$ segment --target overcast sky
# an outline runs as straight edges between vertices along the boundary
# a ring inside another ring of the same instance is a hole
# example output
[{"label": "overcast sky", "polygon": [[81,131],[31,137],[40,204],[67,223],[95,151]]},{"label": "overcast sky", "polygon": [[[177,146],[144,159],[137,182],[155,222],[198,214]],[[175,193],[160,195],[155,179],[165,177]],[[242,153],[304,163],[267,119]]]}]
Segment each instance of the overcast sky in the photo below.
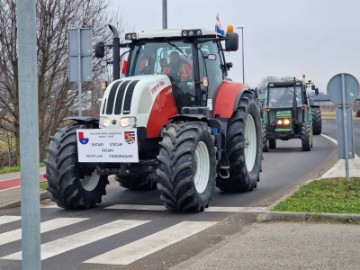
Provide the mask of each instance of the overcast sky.
[{"label": "overcast sky", "polygon": [[[300,78],[303,72],[314,81],[321,91],[326,93],[326,87],[329,80],[335,75],[342,72],[350,73],[360,80],[360,0],[354,0],[224,0],[167,0],[168,12],[168,28],[205,28],[214,29],[216,16],[218,13],[224,29],[229,23],[235,27],[244,26],[245,78],[245,82],[252,87],[256,87],[266,76],[288,76]],[[162,0],[110,0],[112,9],[122,11],[125,19],[128,31],[156,30],[162,28]],[[240,42],[239,51],[227,54],[227,60],[233,62],[234,66],[229,75],[234,80],[242,82],[241,35],[241,30],[239,29]]]}]

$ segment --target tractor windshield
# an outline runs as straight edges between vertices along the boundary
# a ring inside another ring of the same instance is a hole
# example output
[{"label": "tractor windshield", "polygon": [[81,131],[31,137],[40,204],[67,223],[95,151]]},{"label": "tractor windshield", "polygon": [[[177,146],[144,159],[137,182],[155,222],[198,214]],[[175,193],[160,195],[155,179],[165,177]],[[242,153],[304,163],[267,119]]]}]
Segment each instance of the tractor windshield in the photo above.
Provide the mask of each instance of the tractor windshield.
[{"label": "tractor windshield", "polygon": [[140,41],[136,43],[131,51],[129,65],[128,76],[159,74],[163,74],[168,76],[172,82],[175,95],[175,99],[179,110],[185,106],[194,106],[196,102],[193,62],[193,44],[184,42],[165,39],[153,41]]},{"label": "tractor windshield", "polygon": [[[301,87],[271,87],[273,88],[268,88],[268,104],[269,108],[291,108],[294,106],[294,102],[296,102],[296,107],[300,107],[303,105],[301,93]],[[295,94],[295,99],[294,97]]]},{"label": "tractor windshield", "polygon": [[140,42],[136,44],[132,50],[129,63],[129,76],[153,74],[163,74],[168,75],[174,80],[191,81],[193,77],[192,62],[192,44],[179,41],[173,42],[167,41],[162,41]]}]

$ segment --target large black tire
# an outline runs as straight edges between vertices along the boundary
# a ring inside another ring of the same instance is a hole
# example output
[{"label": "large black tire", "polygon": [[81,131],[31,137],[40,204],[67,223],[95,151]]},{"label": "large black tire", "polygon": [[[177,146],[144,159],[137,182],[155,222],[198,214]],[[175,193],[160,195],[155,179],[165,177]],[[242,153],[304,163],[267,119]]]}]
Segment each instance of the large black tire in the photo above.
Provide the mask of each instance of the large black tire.
[{"label": "large black tire", "polygon": [[263,152],[269,152],[269,139],[267,139],[266,132],[267,134],[267,129],[265,125],[263,123],[262,128],[262,138],[263,148]]},{"label": "large black tire", "polygon": [[158,156],[159,166],[157,170],[158,177],[158,188],[161,193],[160,199],[164,202],[166,208],[176,212],[198,212],[202,211],[207,207],[212,197],[215,185],[216,171],[216,149],[210,127],[205,122],[179,122],[169,124],[166,129],[162,142],[160,142],[160,151]]},{"label": "large black tire", "polygon": [[226,151],[230,164],[230,178],[219,176],[216,182],[217,187],[223,191],[229,192],[242,191],[252,191],[257,185],[257,181],[259,181],[262,158],[262,147],[261,122],[255,99],[252,94],[243,94],[237,108],[229,120],[227,129],[226,140]]},{"label": "large black tire", "polygon": [[89,164],[78,162],[77,153],[77,139],[76,130],[88,128],[84,125],[71,125],[58,129],[55,134],[50,140],[45,161],[46,167],[46,172],[45,176],[48,181],[48,186],[47,190],[52,194],[52,200],[56,202],[58,206],[67,209],[86,209],[95,207],[97,203],[101,203],[102,196],[106,194],[105,188],[108,182],[107,176],[100,176],[94,171],[94,167]]},{"label": "large black tire", "polygon": [[310,124],[303,123],[301,127],[301,134],[302,150],[305,151],[310,151],[312,147],[312,128]]},{"label": "large black tire", "polygon": [[270,139],[269,140],[269,148],[272,149],[276,149],[276,139],[272,138]]},{"label": "large black tire", "polygon": [[117,175],[115,176],[115,180],[119,182],[120,186],[121,186],[130,190],[135,191],[143,191],[152,190],[156,188],[156,183],[154,175],[150,174],[144,174],[140,175],[130,176]]},{"label": "large black tire", "polygon": [[320,108],[315,107],[311,109],[312,111],[312,119],[313,135],[320,135],[322,130],[322,123],[321,112]]}]

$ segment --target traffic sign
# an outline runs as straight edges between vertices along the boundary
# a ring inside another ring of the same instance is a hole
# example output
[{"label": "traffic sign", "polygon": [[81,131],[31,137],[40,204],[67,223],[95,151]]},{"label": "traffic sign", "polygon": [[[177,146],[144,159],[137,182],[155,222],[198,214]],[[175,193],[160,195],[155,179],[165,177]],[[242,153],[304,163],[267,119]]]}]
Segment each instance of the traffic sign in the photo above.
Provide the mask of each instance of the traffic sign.
[{"label": "traffic sign", "polygon": [[[327,86],[327,93],[331,101],[338,105],[343,104],[350,104],[355,101],[359,94],[359,83],[355,77],[350,74],[346,73],[340,73],[331,78]],[[345,92],[343,94],[342,88]]]},{"label": "traffic sign", "polygon": [[76,29],[68,29],[69,51],[69,70],[68,77],[70,82],[78,82],[78,114],[81,118],[82,114],[82,93],[81,85],[82,81],[91,81],[92,75],[92,53],[91,38],[92,34],[91,29],[83,29],[80,28]]},{"label": "traffic sign", "polygon": [[354,143],[353,118],[352,117],[352,104],[358,96],[359,92],[359,83],[355,77],[347,73],[340,73],[331,78],[327,86],[327,92],[330,99],[333,102],[337,105],[336,112],[337,135],[338,141],[338,155],[339,159],[345,159],[345,164],[346,180],[349,181],[349,171],[348,158],[353,159],[355,150]]},{"label": "traffic sign", "polygon": [[70,82],[87,81],[91,81],[92,75],[92,47],[91,40],[92,36],[91,29],[68,29],[69,51],[69,71],[68,76]]}]

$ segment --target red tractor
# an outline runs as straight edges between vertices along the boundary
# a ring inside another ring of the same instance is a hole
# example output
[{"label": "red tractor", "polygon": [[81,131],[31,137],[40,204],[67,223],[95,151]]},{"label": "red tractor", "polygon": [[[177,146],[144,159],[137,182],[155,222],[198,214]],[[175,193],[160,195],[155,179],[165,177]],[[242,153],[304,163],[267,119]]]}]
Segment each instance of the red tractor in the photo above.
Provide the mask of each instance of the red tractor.
[{"label": "red tractor", "polygon": [[[115,35],[112,47],[114,56],[114,81],[108,85],[103,96],[99,119],[80,117],[67,118],[64,126],[57,131],[50,141],[45,162],[48,182],[48,190],[52,195],[52,199],[61,207],[68,209],[89,209],[102,201],[109,175],[113,174],[120,185],[131,190],[149,190],[157,187],[166,208],[178,212],[198,212],[209,206],[216,185],[223,192],[252,191],[257,186],[260,176],[262,158],[261,123],[256,93],[240,83],[231,81],[226,75],[232,64],[225,61],[224,52],[238,50],[238,34],[228,31],[224,37],[214,31],[198,29],[180,30],[166,30],[150,32],[129,33],[125,35],[126,43],[120,45],[116,29],[110,26]],[[129,48],[125,78],[119,78],[119,69],[120,56],[119,48]],[[104,42],[96,46],[96,56],[104,56]]]}]

